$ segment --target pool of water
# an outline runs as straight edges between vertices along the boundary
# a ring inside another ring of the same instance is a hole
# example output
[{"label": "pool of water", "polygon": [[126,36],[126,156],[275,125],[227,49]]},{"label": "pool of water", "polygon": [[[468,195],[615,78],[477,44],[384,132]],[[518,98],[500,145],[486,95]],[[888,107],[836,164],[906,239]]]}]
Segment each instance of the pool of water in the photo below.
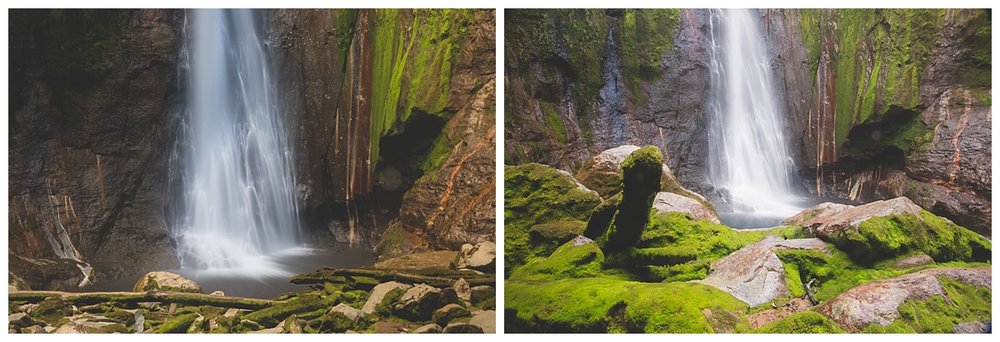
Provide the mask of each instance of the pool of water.
[{"label": "pool of water", "polygon": [[[273,298],[285,293],[307,289],[309,286],[292,284],[288,281],[293,275],[314,271],[322,267],[345,268],[355,268],[371,266],[376,260],[371,248],[341,246],[328,249],[318,249],[300,248],[270,257],[262,257],[259,262],[271,264],[283,272],[270,272],[263,275],[253,273],[253,269],[196,270],[188,269],[164,270],[182,275],[197,282],[205,292],[222,291],[228,296],[259,298]],[[80,288],[79,292],[100,291],[129,291],[142,274],[138,274],[133,276],[102,282],[92,286]]]}]

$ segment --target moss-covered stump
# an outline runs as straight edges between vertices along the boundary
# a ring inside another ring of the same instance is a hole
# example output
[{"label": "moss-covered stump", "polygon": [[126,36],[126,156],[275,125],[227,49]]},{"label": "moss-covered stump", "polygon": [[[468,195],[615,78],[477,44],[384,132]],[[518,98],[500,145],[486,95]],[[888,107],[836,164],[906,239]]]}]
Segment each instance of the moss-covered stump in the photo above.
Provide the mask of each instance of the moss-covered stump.
[{"label": "moss-covered stump", "polygon": [[672,333],[742,332],[749,330],[743,313],[748,308],[743,302],[723,292],[708,286],[689,283],[646,283],[600,278],[584,278],[550,281],[531,281],[509,280],[506,284],[506,332],[627,332]]},{"label": "moss-covered stump", "polygon": [[529,231],[532,227],[539,224],[569,220],[587,220],[592,209],[600,204],[601,200],[597,193],[582,186],[566,172],[544,165],[533,163],[506,167],[504,188],[505,204],[504,212],[505,220],[505,263],[504,268],[505,276],[509,276],[513,269],[525,264],[534,257],[550,255],[557,245],[539,246],[532,243]]},{"label": "moss-covered stump", "polygon": [[598,242],[606,253],[613,253],[623,251],[633,246],[638,242],[649,219],[649,213],[655,195],[659,190],[662,173],[662,155],[656,146],[646,146],[631,153],[621,164],[623,172],[623,196],[612,226]]}]

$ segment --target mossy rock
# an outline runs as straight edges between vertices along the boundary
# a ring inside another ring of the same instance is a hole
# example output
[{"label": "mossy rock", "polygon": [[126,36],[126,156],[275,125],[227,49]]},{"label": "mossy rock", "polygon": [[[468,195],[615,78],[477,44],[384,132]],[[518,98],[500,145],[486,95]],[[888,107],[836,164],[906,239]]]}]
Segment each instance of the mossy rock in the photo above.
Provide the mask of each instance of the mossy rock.
[{"label": "mossy rock", "polygon": [[606,233],[612,222],[617,212],[622,200],[622,196],[620,193],[604,201],[592,210],[587,226],[583,234],[585,236],[592,239],[598,239]]},{"label": "mossy rock", "polygon": [[601,275],[601,268],[605,258],[603,253],[595,243],[584,241],[588,239],[582,237],[563,244],[551,255],[545,258],[538,258],[515,270],[509,279],[530,280],[549,280],[590,277]]},{"label": "mossy rock", "polygon": [[972,231],[939,217],[922,209],[919,216],[907,213],[896,215],[870,218],[860,224],[856,230],[848,229],[837,235],[832,242],[840,249],[847,252],[854,261],[865,264],[872,264],[878,261],[921,252],[930,256],[937,262],[959,261],[974,262],[990,261],[991,255],[991,244],[989,240]]},{"label": "mossy rock", "polygon": [[[510,280],[506,282],[505,313],[506,331],[513,332],[631,332],[666,333],[744,332],[749,329],[742,314],[747,308],[746,304],[726,293],[706,285],[691,283],[644,283],[602,278],[584,278],[549,281],[528,281]],[[705,314],[705,310],[735,316],[735,320],[710,321]]]},{"label": "mossy rock", "polygon": [[178,274],[167,272],[149,272],[138,280],[133,287],[133,292],[162,291],[196,293],[202,293],[202,288],[197,283]]},{"label": "mossy rock", "polygon": [[622,200],[614,219],[613,225],[598,241],[604,251],[610,253],[623,251],[634,246],[638,242],[649,219],[650,210],[655,194],[659,191],[662,172],[662,155],[656,146],[645,146],[633,152],[622,162],[623,178],[623,185]]},{"label": "mossy rock", "polygon": [[532,244],[529,231],[531,227],[540,224],[571,220],[586,220],[593,208],[599,205],[601,201],[597,193],[583,187],[567,173],[545,165],[533,163],[506,167],[504,190],[505,201],[504,214],[505,219],[504,250],[505,256],[504,275],[509,276],[514,269],[523,265],[535,257],[549,255],[554,250],[545,250],[556,246],[537,246]]},{"label": "mossy rock", "polygon": [[824,334],[837,333],[846,333],[837,323],[823,315],[814,311],[804,311],[793,314],[764,326],[756,330],[757,333],[781,334],[791,334],[814,333]]},{"label": "mossy rock", "polygon": [[44,322],[51,326],[58,326],[64,324],[69,320],[66,317],[73,315],[72,304],[64,300],[60,297],[49,297],[40,302],[38,305],[29,315],[34,321],[39,321]]},{"label": "mossy rock", "polygon": [[357,326],[357,322],[351,319],[341,312],[332,312],[318,318],[308,321],[303,329],[307,332],[312,333],[342,333],[355,328]]},{"label": "mossy rock", "polygon": [[925,300],[908,300],[898,307],[899,316],[891,325],[885,327],[874,325],[867,327],[864,332],[884,332],[888,333],[903,332],[932,333],[951,333],[959,323],[977,321],[991,321],[991,288],[967,284],[945,277],[937,277],[948,296],[933,296]]},{"label": "mossy rock", "polygon": [[256,322],[267,328],[271,328],[275,326],[285,319],[294,314],[301,314],[313,311],[330,306],[339,300],[339,296],[334,295],[324,298],[317,295],[301,296],[289,300],[283,303],[277,303],[272,306],[243,315],[242,319]]}]

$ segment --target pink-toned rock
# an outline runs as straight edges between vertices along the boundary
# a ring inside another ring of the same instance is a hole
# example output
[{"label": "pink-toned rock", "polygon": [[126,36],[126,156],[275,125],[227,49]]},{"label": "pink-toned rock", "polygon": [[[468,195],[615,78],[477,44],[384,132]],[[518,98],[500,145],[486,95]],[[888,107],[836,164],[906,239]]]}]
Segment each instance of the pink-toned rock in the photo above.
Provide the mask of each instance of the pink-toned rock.
[{"label": "pink-toned rock", "polygon": [[788,295],[790,291],[786,288],[784,265],[773,251],[787,249],[807,249],[826,250],[826,244],[818,239],[799,239],[787,240],[774,236],[769,236],[755,244],[749,245],[723,258],[712,263],[710,274],[705,279],[696,281],[700,283],[715,287],[747,303],[752,307],[770,302],[779,297]]},{"label": "pink-toned rock", "polygon": [[925,300],[933,296],[948,296],[938,278],[945,277],[967,284],[983,287],[991,287],[991,270],[988,266],[981,268],[962,268],[930,269],[892,278],[867,283],[853,288],[822,304],[817,311],[831,318],[849,332],[857,332],[872,324],[887,326],[900,316],[898,309],[901,304],[908,300]]},{"label": "pink-toned rock", "polygon": [[691,198],[668,192],[658,192],[654,199],[652,207],[657,213],[665,213],[676,212],[685,213],[696,219],[703,219],[715,223],[721,223],[715,212],[700,202]]},{"label": "pink-toned rock", "polygon": [[922,209],[906,197],[898,197],[893,199],[873,202],[855,207],[844,208],[834,205],[827,206],[826,210],[819,210],[818,214],[802,224],[806,232],[812,235],[828,241],[834,238],[843,231],[857,229],[860,224],[870,218],[906,214],[919,215]]}]

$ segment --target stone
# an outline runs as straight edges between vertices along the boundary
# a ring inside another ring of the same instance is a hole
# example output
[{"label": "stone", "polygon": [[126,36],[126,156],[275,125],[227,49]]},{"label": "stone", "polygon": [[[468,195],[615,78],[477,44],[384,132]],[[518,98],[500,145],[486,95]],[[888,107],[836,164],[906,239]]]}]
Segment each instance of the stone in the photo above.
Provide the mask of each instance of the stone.
[{"label": "stone", "polygon": [[662,214],[676,212],[688,214],[693,218],[706,220],[718,224],[720,221],[716,213],[702,203],[691,198],[668,192],[658,192],[654,198],[652,208],[658,213]]},{"label": "stone", "polygon": [[801,298],[793,298],[784,305],[774,308],[767,309],[750,314],[747,317],[747,321],[752,329],[757,329],[801,311],[808,310],[812,305],[808,300]]},{"label": "stone", "polygon": [[900,317],[899,306],[907,300],[925,300],[933,296],[948,296],[938,277],[947,277],[966,284],[991,288],[991,271],[989,267],[982,268],[939,268],[929,269],[896,277],[866,283],[848,290],[819,306],[816,310],[835,321],[848,332],[859,332],[871,324],[888,325]]},{"label": "stone", "polygon": [[496,311],[492,310],[485,310],[483,311],[478,311],[473,313],[471,318],[468,323],[477,326],[481,328],[484,333],[496,333]]},{"label": "stone", "polygon": [[158,271],[148,273],[140,278],[133,287],[133,292],[160,291],[186,292],[193,293],[202,293],[202,288],[197,283],[178,274],[167,272]]},{"label": "stone", "polygon": [[451,323],[442,330],[443,333],[484,333],[483,329],[478,326],[467,323]]},{"label": "stone", "polygon": [[618,208],[618,213],[614,217],[612,226],[597,240],[605,253],[614,253],[623,251],[634,246],[638,242],[649,219],[649,214],[653,200],[661,185],[662,167],[662,154],[656,146],[645,146],[629,154],[622,163],[622,200]]},{"label": "stone", "polygon": [[727,256],[712,263],[711,270],[706,278],[695,282],[715,287],[732,295],[753,307],[770,302],[779,297],[788,295],[783,264],[774,251],[784,249],[804,249],[825,250],[827,246],[824,242],[814,238],[786,240],[775,236],[769,236],[754,244],[749,245]]},{"label": "stone", "polygon": [[825,202],[801,211],[795,215],[783,221],[783,224],[788,225],[809,225],[809,222],[821,221],[833,215],[837,214],[853,207],[854,206],[830,202]]},{"label": "stone", "polygon": [[475,305],[480,305],[484,302],[491,299],[495,298],[496,291],[494,287],[486,285],[480,285],[471,288],[471,303]]},{"label": "stone", "polygon": [[401,283],[393,281],[382,283],[375,286],[372,290],[366,302],[360,311],[365,314],[372,314],[383,301],[386,295],[392,290],[399,289],[407,290],[411,288],[411,285]]},{"label": "stone", "polygon": [[223,315],[223,316],[228,318],[233,317],[234,317],[242,310],[234,308],[229,308]]},{"label": "stone", "polygon": [[965,322],[957,324],[952,331],[954,333],[972,334],[973,333],[989,333],[990,331],[988,330],[989,326],[987,323],[980,321],[974,321],[972,322]]},{"label": "stone", "polygon": [[423,320],[430,319],[435,310],[449,304],[458,302],[459,300],[453,290],[443,290],[432,287],[425,284],[419,284],[408,289],[400,298],[398,302],[395,306],[395,313],[401,316],[412,319]]},{"label": "stone", "polygon": [[474,246],[467,244],[462,246],[462,250],[456,257],[452,263],[455,269],[474,269],[482,272],[491,273],[495,271],[496,251],[496,247],[493,242],[487,241]]},{"label": "stone", "polygon": [[925,254],[918,254],[901,259],[893,262],[891,266],[895,268],[902,269],[932,264],[934,263],[934,260],[929,256]]},{"label": "stone", "polygon": [[21,312],[9,315],[8,319],[9,327],[17,328],[21,328],[28,327],[34,325],[34,321],[28,314]]},{"label": "stone", "polygon": [[226,296],[224,292],[222,291],[214,291],[210,293],[210,296],[223,297],[225,297]]},{"label": "stone", "polygon": [[340,303],[329,310],[327,314],[341,313],[351,321],[356,323],[364,314],[362,311],[352,307],[344,303]]},{"label": "stone", "polygon": [[453,285],[452,287],[455,291],[457,296],[464,301],[471,302],[472,290],[468,282],[463,278],[459,278]]},{"label": "stone", "polygon": [[898,197],[893,199],[873,202],[856,207],[842,208],[832,208],[822,211],[823,215],[819,215],[807,220],[802,224],[807,233],[827,241],[831,241],[836,238],[838,234],[847,230],[856,230],[861,223],[873,217],[880,217],[907,213],[919,216],[922,209],[909,199],[905,197]]},{"label": "stone", "polygon": [[21,333],[43,334],[47,334],[48,332],[46,329],[38,325],[34,325],[29,327],[21,329]]},{"label": "stone", "polygon": [[417,334],[430,333],[439,333],[443,330],[442,329],[439,325],[431,323],[417,328],[410,332],[413,333]]},{"label": "stone", "polygon": [[457,304],[448,304],[433,312],[431,320],[438,325],[445,326],[454,319],[464,317],[469,317],[470,313],[467,309]]}]

